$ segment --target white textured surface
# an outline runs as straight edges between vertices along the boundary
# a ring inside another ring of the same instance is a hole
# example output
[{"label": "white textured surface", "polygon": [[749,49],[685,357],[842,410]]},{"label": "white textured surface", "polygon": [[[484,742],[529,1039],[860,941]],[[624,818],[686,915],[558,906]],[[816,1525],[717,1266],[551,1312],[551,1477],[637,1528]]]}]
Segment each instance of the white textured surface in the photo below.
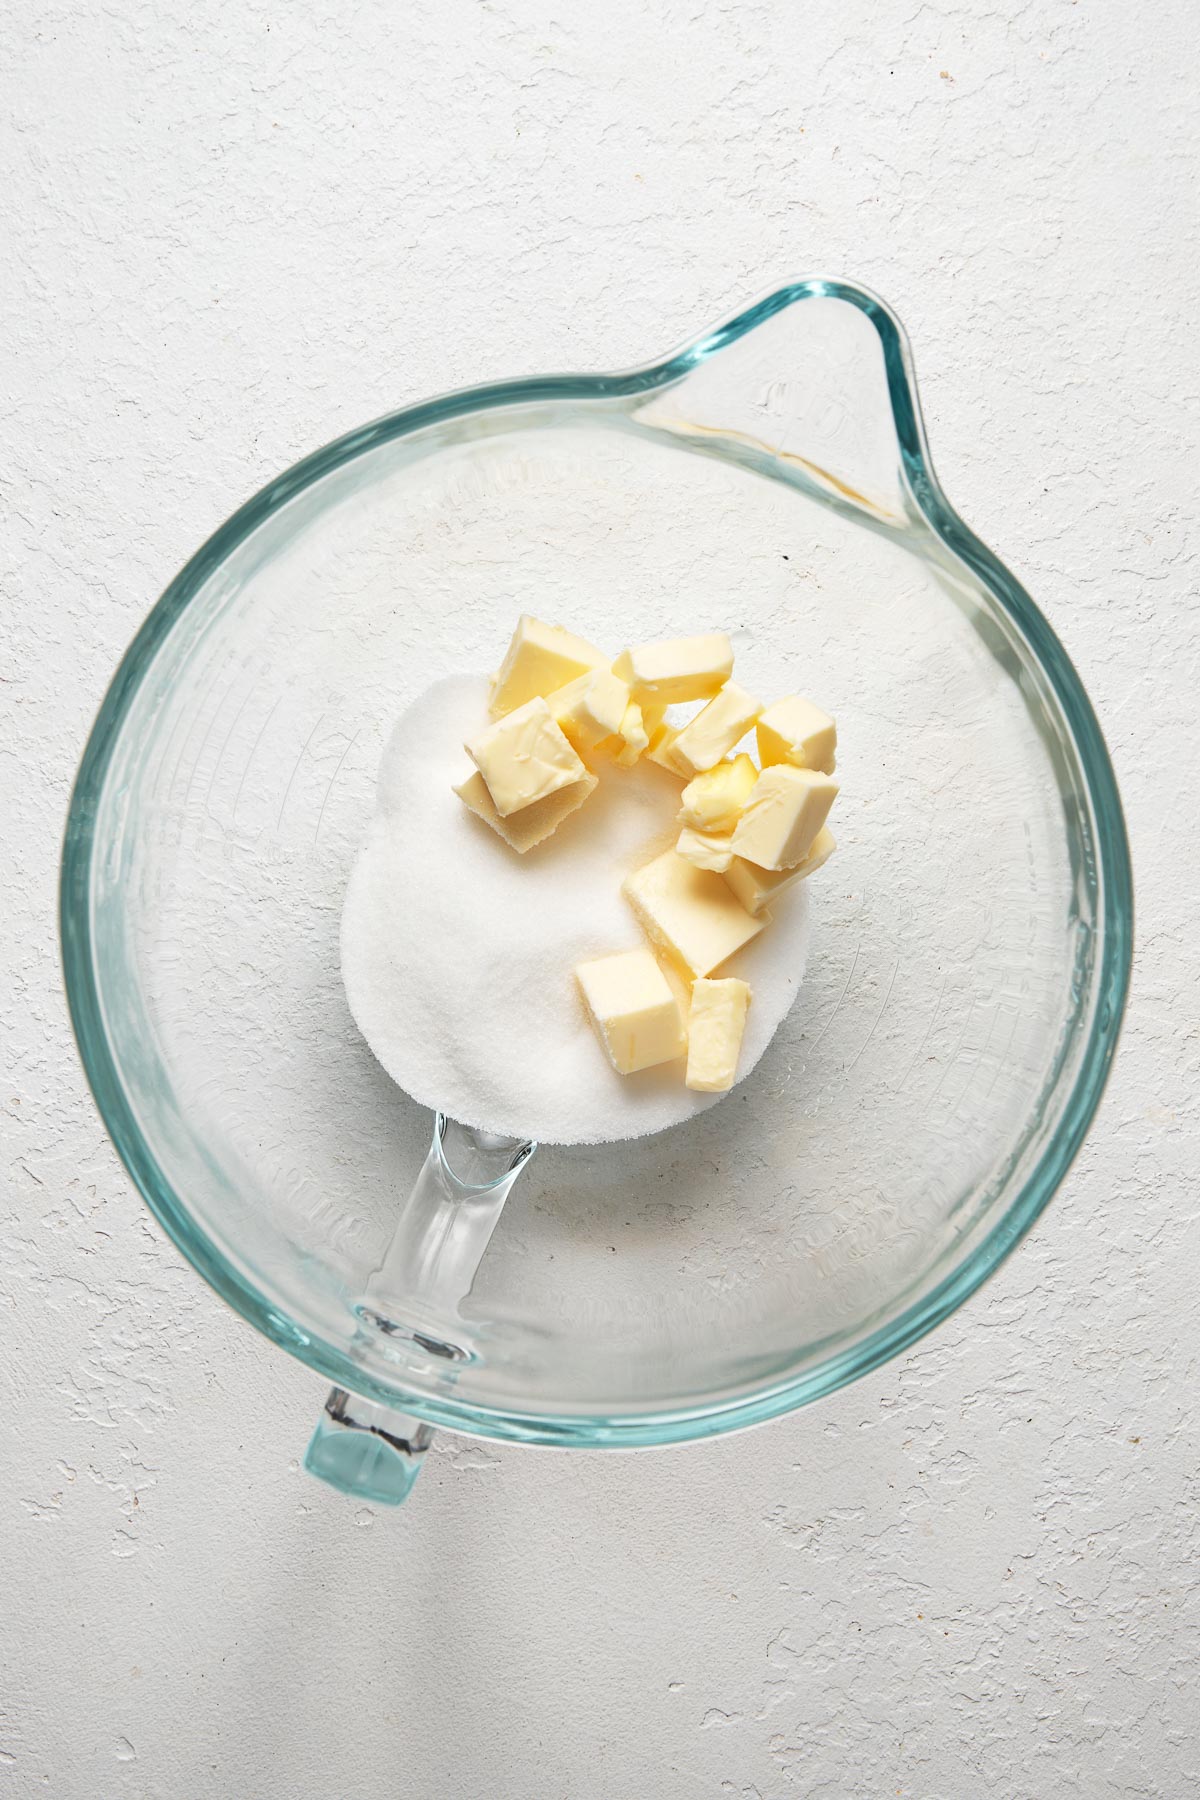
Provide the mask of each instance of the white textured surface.
[{"label": "white textured surface", "polygon": [[[454,3],[426,9],[8,2],[0,163],[5,175],[0,694],[5,992],[0,1294],[3,1393],[0,1792],[68,1799],[526,1800],[779,1800],[783,1796],[1182,1796],[1200,1789],[1193,1672],[1200,1653],[1197,1232],[1196,643],[1196,54],[1188,9],[1051,0],[839,5]],[[129,1189],[86,1098],[64,1023],[52,926],[59,823],[78,751],[110,668],[157,592],[195,544],[271,473],[314,445],[394,404],[467,381],[546,368],[620,365],[660,350],[781,278],[820,267],[859,276],[888,296],[912,331],[934,449],[950,495],[1050,611],[1106,722],[1129,810],[1139,888],[1140,958],[1125,1044],[1099,1125],[1054,1207],[990,1286],[931,1340],[828,1403],[748,1437],[631,1458],[537,1454],[441,1438],[408,1511],[379,1517],[308,1482],[297,1467],[321,1384],[238,1323],[181,1263]]]}]

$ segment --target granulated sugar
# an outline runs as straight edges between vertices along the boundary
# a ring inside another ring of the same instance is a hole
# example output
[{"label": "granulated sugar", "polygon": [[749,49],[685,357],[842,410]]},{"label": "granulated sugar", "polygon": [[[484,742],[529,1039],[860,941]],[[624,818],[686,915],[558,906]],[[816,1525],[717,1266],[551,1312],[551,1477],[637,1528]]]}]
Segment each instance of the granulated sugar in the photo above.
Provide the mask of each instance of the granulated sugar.
[{"label": "granulated sugar", "polygon": [[[518,857],[450,791],[472,769],[461,745],[487,721],[487,682],[478,677],[455,677],[430,687],[396,725],[381,762],[376,815],[350,879],[342,915],[341,966],[351,1013],[381,1065],[415,1100],[483,1130],[555,1143],[597,1143],[644,1135],[680,1122],[723,1099],[684,1088],[682,1061],[624,1078],[613,1071],[587,1020],[572,971],[578,961],[641,945],[645,941],[620,888],[625,875],[674,841],[681,783],[650,762],[627,770],[604,765],[599,789],[547,842]],[[748,1077],[795,998],[803,978],[809,939],[808,897],[802,885],[774,905],[774,922],[723,971],[746,978],[753,991],[738,1079]]]}]

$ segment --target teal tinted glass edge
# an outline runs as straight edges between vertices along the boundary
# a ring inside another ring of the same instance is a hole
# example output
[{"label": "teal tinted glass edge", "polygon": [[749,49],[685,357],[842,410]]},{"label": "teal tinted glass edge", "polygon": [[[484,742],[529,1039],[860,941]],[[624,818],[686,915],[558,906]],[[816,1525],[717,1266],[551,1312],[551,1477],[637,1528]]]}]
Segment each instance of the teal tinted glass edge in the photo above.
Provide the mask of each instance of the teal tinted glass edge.
[{"label": "teal tinted glass edge", "polygon": [[[114,1147],[147,1205],[186,1259],[223,1299],[267,1337],[333,1383],[446,1427],[511,1441],[581,1447],[661,1445],[695,1439],[766,1421],[835,1391],[908,1348],[952,1313],[996,1270],[1047,1206],[1083,1142],[1108,1078],[1128,993],[1133,941],[1133,890],[1128,841],[1115,776],[1097,719],[1078,677],[1049,623],[1017,580],[960,519],[938,485],[926,444],[907,339],[885,302],[859,285],[838,279],[809,278],[786,285],[661,361],[619,374],[538,377],[461,390],[400,410],[347,434],[299,462],[259,491],[207,540],[169,585],[138,631],[105,694],[82,758],[68,810],[59,886],[61,949],[69,1010],[86,1077]],[[540,400],[626,398],[669,385],[785,308],[812,298],[835,298],[854,306],[868,318],[880,339],[895,427],[908,484],[933,530],[984,581],[1031,644],[1075,739],[1095,828],[1103,930],[1092,1029],[1055,1135],[1005,1213],[966,1261],[911,1307],[814,1371],[732,1400],[639,1415],[534,1415],[395,1389],[373,1379],[344,1352],[294,1323],[221,1254],[183,1206],[138,1128],[107,1041],[92,956],[89,895],[94,819],[117,734],[133,695],[160,644],[219,563],[270,515],[313,482],[374,447],[466,413]]]}]

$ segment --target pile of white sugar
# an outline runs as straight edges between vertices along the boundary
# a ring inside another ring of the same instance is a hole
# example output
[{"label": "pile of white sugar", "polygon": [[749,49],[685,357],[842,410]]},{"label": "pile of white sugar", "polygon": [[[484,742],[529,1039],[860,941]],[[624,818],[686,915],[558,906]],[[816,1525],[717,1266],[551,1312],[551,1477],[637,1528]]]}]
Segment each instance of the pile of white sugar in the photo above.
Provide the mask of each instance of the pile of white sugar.
[{"label": "pile of white sugar", "polygon": [[[676,1063],[622,1077],[613,1070],[588,1021],[573,972],[577,962],[642,945],[645,939],[619,888],[626,875],[676,840],[680,782],[651,762],[603,770],[599,790],[550,839],[521,857],[467,809],[451,790],[473,768],[461,745],[487,721],[488,683],[479,677],[454,677],[432,686],[400,719],[381,759],[376,814],[350,879],[342,915],[341,962],[348,1004],[359,1029],[387,1073],[417,1101],[480,1129],[553,1143],[596,1143],[644,1135],[683,1121],[725,1097],[686,1090]],[[739,1065],[739,1082],[751,1073],[800,989],[809,943],[808,897],[802,883],[773,904],[774,923],[733,959],[729,971],[750,982],[753,994]]]}]

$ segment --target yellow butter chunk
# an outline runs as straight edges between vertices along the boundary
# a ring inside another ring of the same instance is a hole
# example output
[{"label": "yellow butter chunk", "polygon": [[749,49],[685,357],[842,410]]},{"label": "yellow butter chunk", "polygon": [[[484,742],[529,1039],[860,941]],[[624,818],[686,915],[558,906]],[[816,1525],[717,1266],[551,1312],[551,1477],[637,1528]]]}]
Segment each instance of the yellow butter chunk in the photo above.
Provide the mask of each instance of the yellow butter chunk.
[{"label": "yellow butter chunk", "polygon": [[609,659],[587,641],[560,627],[548,625],[529,615],[522,615],[499,670],[493,678],[489,701],[493,716],[504,716],[537,696],[546,697],[591,669],[607,668]]},{"label": "yellow butter chunk", "polygon": [[690,1010],[693,979],[671,956],[662,956],[659,966],[666,979],[678,1006],[686,1035]]},{"label": "yellow butter chunk", "polygon": [[749,797],[733,834],[734,854],[767,870],[790,870],[803,861],[825,821],[838,791],[838,784],[825,774],[780,763],[763,771]]},{"label": "yellow butter chunk", "polygon": [[760,704],[732,680],[678,733],[672,746],[672,758],[679,771],[689,778],[719,763],[756,721],[762,710]]},{"label": "yellow butter chunk", "polygon": [[757,742],[762,768],[784,763],[833,774],[837,736],[835,720],[812,703],[798,696],[790,696],[774,703],[762,712],[757,724]]},{"label": "yellow butter chunk", "polygon": [[614,673],[629,684],[635,698],[667,705],[711,697],[719,692],[733,671],[733,652],[729,637],[723,633],[712,633],[701,636],[657,642],[626,650],[613,666]]},{"label": "yellow butter chunk", "polygon": [[675,846],[677,854],[698,868],[723,873],[729,869],[733,859],[731,833],[701,831],[686,824],[681,831]]},{"label": "yellow butter chunk", "polygon": [[643,948],[580,963],[575,972],[590,1018],[616,1072],[630,1074],[683,1056],[687,1042],[680,1010],[674,994],[652,952]]},{"label": "yellow butter chunk", "polygon": [[645,754],[647,759],[654,762],[674,776],[680,773],[671,760],[671,752],[675,738],[678,736],[678,729],[661,722],[650,734],[649,744]]},{"label": "yellow butter chunk", "polygon": [[735,1079],[751,992],[744,980],[726,978],[717,980],[699,979],[693,984],[689,1024],[688,1055],[685,1082],[689,1089],[702,1092],[724,1092],[731,1088]]},{"label": "yellow butter chunk", "polygon": [[804,859],[793,868],[779,871],[767,870],[734,855],[724,872],[726,882],[747,911],[753,915],[759,915],[767,903],[792,886],[804,880],[827,862],[836,848],[836,840],[828,827],[822,827]]},{"label": "yellow butter chunk", "polygon": [[706,976],[762,930],[768,915],[753,919],[738,901],[720,874],[697,868],[671,848],[625,879],[622,889],[651,939],[695,976]]},{"label": "yellow butter chunk", "polygon": [[721,761],[692,779],[683,790],[679,822],[704,832],[724,832],[732,829],[758,778],[759,771],[749,755],[743,753],[733,759]]},{"label": "yellow butter chunk", "polygon": [[551,715],[545,699],[538,696],[509,713],[464,746],[484,778],[497,813],[503,818],[581,780],[588,771]]},{"label": "yellow butter chunk", "polygon": [[517,852],[523,854],[552,835],[564,819],[580,807],[598,785],[596,777],[588,772],[578,781],[504,818],[498,814],[482,774],[478,770],[453,790],[465,805]]},{"label": "yellow butter chunk", "polygon": [[649,742],[641,707],[636,701],[631,701],[626,708],[620,727],[621,744],[616,753],[616,760],[621,766],[630,767],[636,764]]},{"label": "yellow butter chunk", "polygon": [[577,750],[589,750],[619,734],[630,700],[628,686],[606,669],[597,669],[580,676],[547,697],[547,704],[551,715]]}]

